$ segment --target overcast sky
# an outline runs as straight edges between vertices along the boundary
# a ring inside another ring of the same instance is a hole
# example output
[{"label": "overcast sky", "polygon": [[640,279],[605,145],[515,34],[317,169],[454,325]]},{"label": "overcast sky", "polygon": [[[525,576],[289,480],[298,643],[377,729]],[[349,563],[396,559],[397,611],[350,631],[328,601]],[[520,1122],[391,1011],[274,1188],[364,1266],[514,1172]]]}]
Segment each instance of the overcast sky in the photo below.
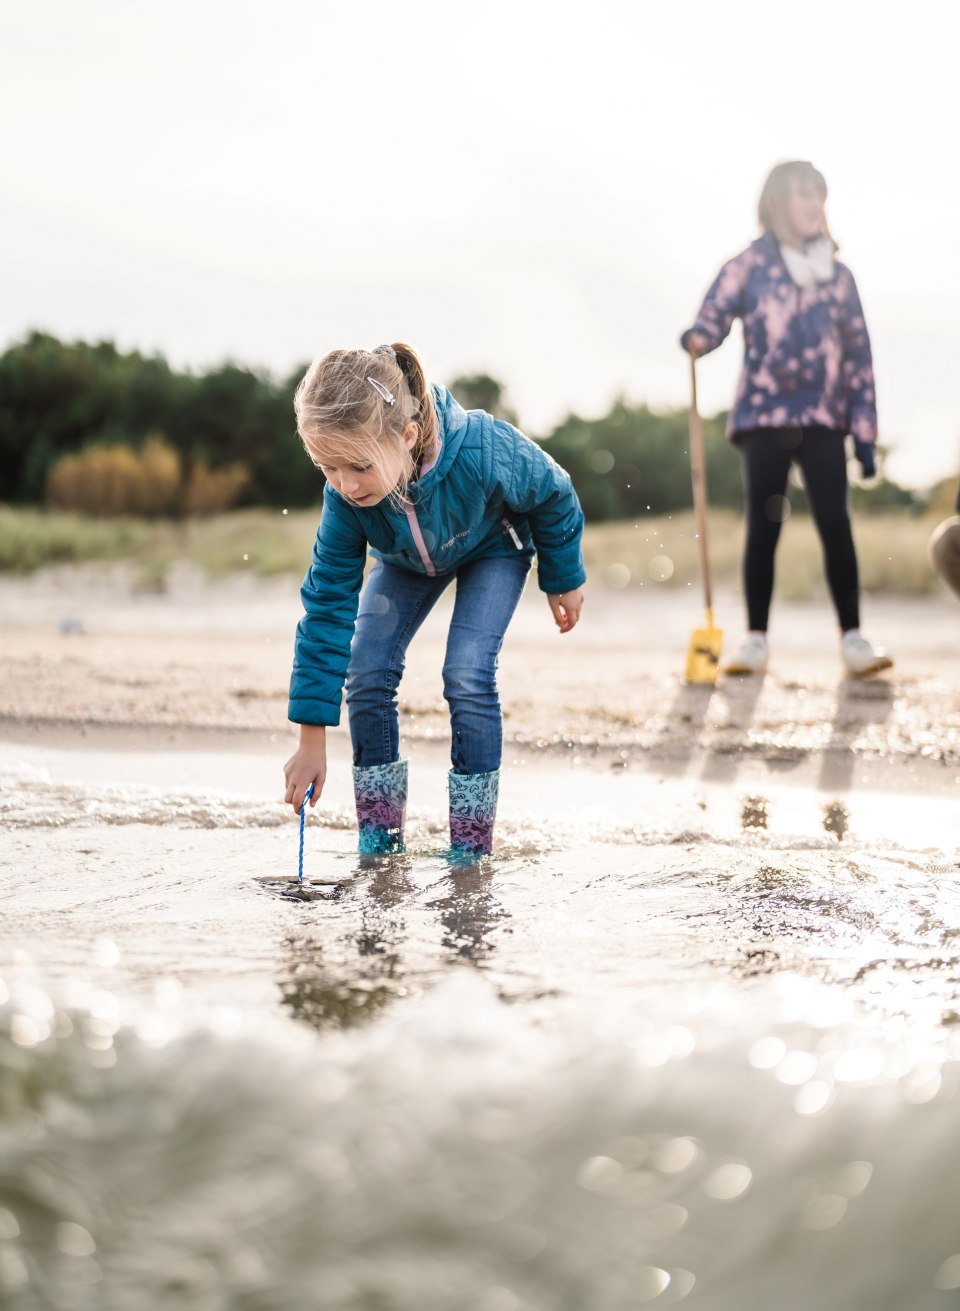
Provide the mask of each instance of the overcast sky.
[{"label": "overcast sky", "polygon": [[[960,470],[960,385],[955,357],[960,319],[956,78],[960,7],[951,0],[807,0],[791,7],[766,0],[550,0],[393,0],[5,0],[0,11],[0,100],[5,181],[0,347],[39,327],[65,338],[111,339],[201,370],[227,358],[284,373],[330,348],[404,339],[416,345],[434,379],[484,370],[503,380],[525,427],[536,436],[568,413],[600,414],[618,391],[660,407],[685,403],[687,372],[676,342],[721,263],[755,236],[756,197],[769,166],[785,158],[810,158],[828,176],[830,224],[858,281],[874,343],[882,439],[893,447],[889,471],[916,486]],[[739,328],[702,367],[702,404],[708,412],[730,404],[740,361]]]}]

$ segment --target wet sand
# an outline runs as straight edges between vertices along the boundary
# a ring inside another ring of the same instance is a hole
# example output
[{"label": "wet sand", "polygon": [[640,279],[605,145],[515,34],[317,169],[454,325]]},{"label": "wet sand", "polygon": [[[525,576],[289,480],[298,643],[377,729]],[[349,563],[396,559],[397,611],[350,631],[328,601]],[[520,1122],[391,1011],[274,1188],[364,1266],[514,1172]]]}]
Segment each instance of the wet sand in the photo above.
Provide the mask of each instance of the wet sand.
[{"label": "wet sand", "polygon": [[[699,602],[690,593],[651,587],[623,592],[591,589],[579,629],[561,638],[553,629],[545,601],[530,583],[505,643],[500,676],[508,754],[583,760],[604,769],[620,765],[728,783],[757,762],[782,779],[788,776],[835,791],[859,785],[927,791],[953,787],[960,769],[959,605],[947,594],[924,600],[867,599],[864,628],[895,655],[895,670],[871,681],[842,676],[831,614],[827,603],[775,604],[770,673],[763,679],[721,679],[715,689],[685,686],[681,675],[690,632],[703,621]],[[121,570],[62,569],[27,580],[0,579],[0,734],[7,740],[140,749],[275,750],[281,763],[295,735],[286,718],[286,688],[299,601],[295,582],[237,577],[215,582],[181,571],[162,595],[136,592]],[[410,753],[448,740],[440,673],[449,598],[444,598],[413,642],[401,691],[402,732]],[[715,610],[730,650],[741,630],[740,598],[721,595]],[[331,756],[345,755],[346,727],[331,732]]]},{"label": "wet sand", "polygon": [[[887,843],[949,861],[960,848],[960,810],[952,803],[960,780],[960,688],[953,655],[960,632],[960,608],[950,599],[868,602],[869,629],[896,654],[895,670],[873,680],[843,677],[827,606],[778,604],[771,671],[764,679],[721,678],[715,688],[687,686],[681,673],[691,629],[701,621],[695,597],[662,589],[590,592],[580,628],[563,638],[553,630],[546,602],[531,585],[525,594],[502,655],[500,677],[505,713],[505,751],[497,840],[505,851],[639,840],[672,845],[685,837],[735,845],[747,833],[800,851],[810,842]],[[299,600],[295,583],[236,577],[214,584],[190,573],[175,575],[165,595],[137,593],[121,571],[63,570],[28,581],[0,580],[0,606],[10,618],[0,635],[0,778],[12,780],[0,822],[19,833],[29,865],[56,826],[172,825],[212,829],[239,829],[264,828],[263,847],[251,861],[237,851],[244,876],[288,875],[293,866],[296,820],[282,802],[282,766],[297,738],[286,716],[286,684]],[[407,843],[436,848],[443,838],[450,735],[440,676],[449,599],[444,599],[413,642],[401,691],[403,751],[412,761]],[[308,874],[331,857],[339,875],[354,843],[349,737],[345,725],[328,733],[330,768],[323,798],[308,820],[326,831]],[[731,647],[738,634],[739,599],[720,596],[716,611]]]}]

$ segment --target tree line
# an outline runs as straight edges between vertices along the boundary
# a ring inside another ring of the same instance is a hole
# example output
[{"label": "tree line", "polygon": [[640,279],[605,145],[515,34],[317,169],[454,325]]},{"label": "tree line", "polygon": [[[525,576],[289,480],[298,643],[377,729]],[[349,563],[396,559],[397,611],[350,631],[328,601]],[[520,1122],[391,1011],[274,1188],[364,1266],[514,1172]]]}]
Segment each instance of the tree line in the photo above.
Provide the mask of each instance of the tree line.
[{"label": "tree line", "polygon": [[[36,331],[0,354],[0,502],[73,506],[101,513],[199,513],[242,504],[298,508],[318,502],[323,479],[305,458],[294,428],[292,398],[306,364],[282,378],[228,362],[205,373],[175,371],[163,357],[119,351],[113,343],[65,342]],[[588,420],[571,413],[552,432],[534,435],[572,477],[588,518],[595,521],[689,509],[691,499],[686,410],[655,411],[620,398],[600,417]],[[704,420],[710,501],[717,506],[739,508],[742,503],[739,462],[723,435],[724,414]],[[501,383],[487,374],[451,379],[449,388],[461,403],[517,422]],[[871,508],[922,508],[922,500],[908,490],[883,480],[864,503]],[[802,493],[790,494],[802,509]]]}]

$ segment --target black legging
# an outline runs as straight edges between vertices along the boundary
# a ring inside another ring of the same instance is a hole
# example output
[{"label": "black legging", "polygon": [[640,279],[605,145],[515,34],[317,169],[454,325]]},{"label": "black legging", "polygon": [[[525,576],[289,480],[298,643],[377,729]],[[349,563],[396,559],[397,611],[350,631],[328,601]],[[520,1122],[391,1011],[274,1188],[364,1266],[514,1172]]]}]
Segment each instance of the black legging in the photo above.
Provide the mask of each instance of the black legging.
[{"label": "black legging", "polygon": [[859,595],[858,568],[849,515],[845,441],[841,433],[821,428],[767,428],[738,433],[734,440],[741,455],[747,519],[747,533],[743,572],[750,630],[766,631],[774,579],[774,556],[784,516],[784,501],[791,462],[799,464],[814,521],[822,543],[826,576],[842,631],[859,627]]}]

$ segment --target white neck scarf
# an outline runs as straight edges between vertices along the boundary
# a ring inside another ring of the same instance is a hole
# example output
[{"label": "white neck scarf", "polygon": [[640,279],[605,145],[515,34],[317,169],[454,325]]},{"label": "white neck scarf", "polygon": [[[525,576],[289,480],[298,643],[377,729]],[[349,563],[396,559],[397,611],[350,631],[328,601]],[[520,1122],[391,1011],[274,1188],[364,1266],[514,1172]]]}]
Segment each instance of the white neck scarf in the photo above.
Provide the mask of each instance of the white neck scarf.
[{"label": "white neck scarf", "polygon": [[800,250],[784,244],[780,244],[780,251],[792,280],[801,288],[807,288],[819,283],[830,281],[833,277],[835,269],[834,248],[830,239],[825,236],[820,236]]}]

